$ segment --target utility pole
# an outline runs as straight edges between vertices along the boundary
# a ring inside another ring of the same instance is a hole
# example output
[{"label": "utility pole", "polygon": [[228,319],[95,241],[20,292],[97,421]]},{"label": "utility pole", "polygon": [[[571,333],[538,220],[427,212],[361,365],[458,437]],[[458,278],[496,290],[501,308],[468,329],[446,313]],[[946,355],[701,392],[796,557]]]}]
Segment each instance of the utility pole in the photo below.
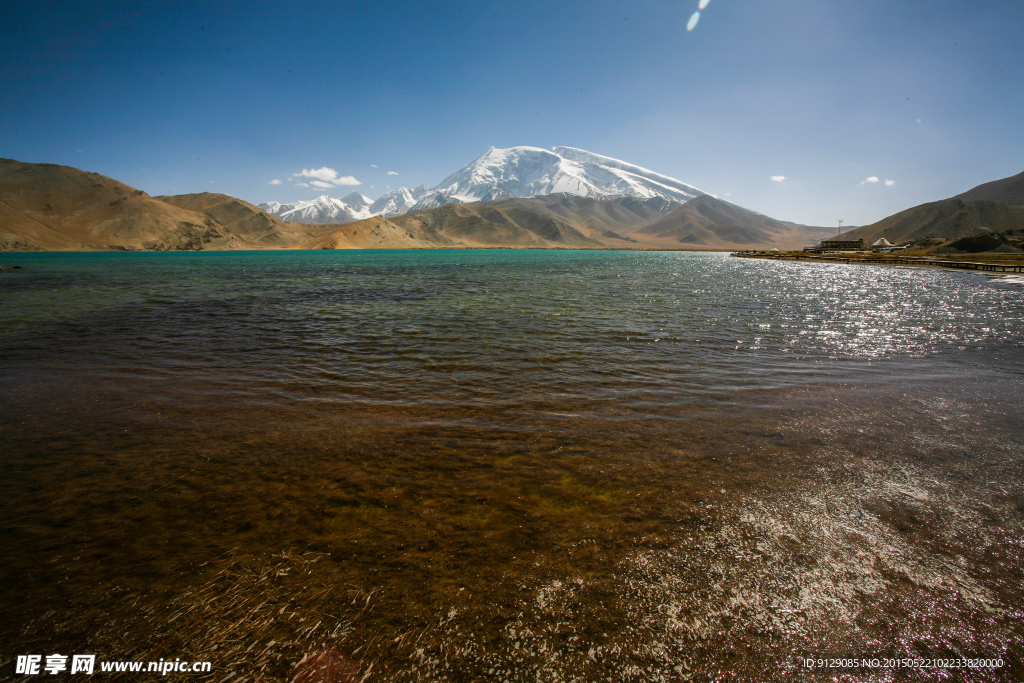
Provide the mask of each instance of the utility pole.
[{"label": "utility pole", "polygon": [[838,226],[837,231],[837,235],[838,237],[841,231],[841,225],[843,221],[844,223],[843,219],[838,219]]}]

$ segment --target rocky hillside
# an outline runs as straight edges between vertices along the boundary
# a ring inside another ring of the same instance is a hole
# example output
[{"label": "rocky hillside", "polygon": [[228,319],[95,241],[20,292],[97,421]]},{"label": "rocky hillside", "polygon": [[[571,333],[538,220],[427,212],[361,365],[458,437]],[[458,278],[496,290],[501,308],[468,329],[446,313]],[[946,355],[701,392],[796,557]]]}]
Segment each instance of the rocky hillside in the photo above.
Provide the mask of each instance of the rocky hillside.
[{"label": "rocky hillside", "polygon": [[550,213],[523,206],[486,203],[452,204],[390,218],[376,217],[338,227],[329,234],[308,243],[304,248],[364,248],[368,246],[383,246],[389,238],[396,248],[440,247],[456,248],[479,247],[534,248],[598,248],[604,246],[601,241],[588,237],[571,223]]},{"label": "rocky hillside", "polygon": [[312,238],[321,232],[318,227],[284,223],[249,204],[225,195],[201,194],[157,198],[108,177],[69,167],[50,164],[30,164],[2,158],[0,162],[0,250],[59,251],[121,250],[128,249],[173,250],[287,248]]},{"label": "rocky hillside", "polygon": [[803,226],[782,222],[710,196],[706,195],[692,200],[635,231],[633,237],[646,236],[663,244],[674,244],[676,248],[704,248],[735,249],[758,248],[798,248],[812,244],[831,235],[831,228]]},{"label": "rocky hillside", "polygon": [[211,243],[226,244],[230,237],[201,214],[160,201],[141,191],[104,176],[68,167],[49,164],[30,164],[4,159],[0,161],[0,248],[7,250],[84,250],[134,248],[196,248]]},{"label": "rocky hillside", "polygon": [[920,205],[895,214],[875,223],[844,233],[844,237],[853,239],[862,238],[868,245],[880,238],[884,238],[895,244],[928,238],[947,240],[956,238],[976,228],[983,227],[999,232],[1024,228],[1024,206],[979,200],[967,200],[952,198]]},{"label": "rocky hillside", "polygon": [[322,226],[293,223],[282,221],[251,204],[227,195],[212,193],[199,193],[173,196],[157,196],[160,201],[201,214],[231,234],[241,243],[254,248],[290,248],[324,232]]},{"label": "rocky hillside", "polygon": [[952,198],[968,201],[981,200],[1016,205],[1024,205],[1024,172],[1014,176],[982,184]]},{"label": "rocky hillside", "polygon": [[[554,194],[539,197],[507,199],[469,204],[452,204],[386,219],[378,217],[339,226],[328,234],[307,244],[305,248],[362,248],[369,245],[382,245],[387,238],[404,248],[427,246],[447,247],[677,249],[803,248],[832,233],[830,228],[811,228],[780,222],[707,196],[698,198],[667,213],[675,205],[658,198],[621,197],[600,199],[563,194]],[[700,242],[693,236],[699,231]],[[683,210],[696,203],[688,212]]]}]

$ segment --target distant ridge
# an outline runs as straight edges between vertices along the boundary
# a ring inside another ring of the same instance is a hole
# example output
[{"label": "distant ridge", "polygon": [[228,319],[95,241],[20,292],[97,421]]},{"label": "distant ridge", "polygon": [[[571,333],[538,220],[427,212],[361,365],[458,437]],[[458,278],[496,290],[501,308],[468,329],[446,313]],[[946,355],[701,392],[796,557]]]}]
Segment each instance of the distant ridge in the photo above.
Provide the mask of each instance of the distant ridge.
[{"label": "distant ridge", "polygon": [[[379,244],[387,234],[409,248],[426,245],[446,247],[675,249],[803,248],[830,234],[832,228],[816,228],[783,223],[708,196],[700,197],[672,210],[674,205],[659,197],[643,199],[632,197],[595,198],[560,193],[529,198],[514,198],[468,204],[451,204],[388,218],[376,217],[341,226],[303,246],[307,248],[363,248],[371,244]],[[700,240],[691,237],[699,230]]]},{"label": "distant ridge", "polygon": [[681,244],[709,248],[728,248],[776,245],[781,242],[801,242],[800,247],[831,235],[831,228],[802,226],[782,222],[713,197],[706,195],[693,199],[659,219],[637,230],[636,233],[673,240]]},{"label": "distant ridge", "polygon": [[1024,172],[1014,176],[982,184],[952,198],[968,201],[981,200],[1016,205],[1024,205]]},{"label": "distant ridge", "polygon": [[[105,176],[63,166],[0,160],[0,250],[92,251],[97,250],[163,250],[429,248],[696,249],[799,248],[819,240],[823,229],[784,223],[703,194],[685,203],[653,189],[645,193],[586,196],[566,192],[465,203],[453,203],[389,217],[374,216],[346,223],[309,224],[283,221],[258,207],[228,195],[207,193],[154,197]],[[366,209],[369,200],[356,192],[347,198]]]},{"label": "distant ridge", "polygon": [[367,244],[381,243],[381,236],[389,235],[400,244],[411,248],[416,246],[461,248],[474,247],[532,248],[601,248],[604,243],[585,234],[572,221],[547,210],[532,199],[514,199],[470,204],[450,204],[390,218],[376,217],[338,227],[330,233],[303,246],[307,248],[364,248]]}]

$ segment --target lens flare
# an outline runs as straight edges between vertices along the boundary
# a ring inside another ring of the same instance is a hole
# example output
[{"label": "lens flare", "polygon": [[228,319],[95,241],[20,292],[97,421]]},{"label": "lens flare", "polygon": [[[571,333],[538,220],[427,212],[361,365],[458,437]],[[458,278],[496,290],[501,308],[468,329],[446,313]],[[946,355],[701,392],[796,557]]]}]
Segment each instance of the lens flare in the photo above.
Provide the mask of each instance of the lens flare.
[{"label": "lens flare", "polygon": [[698,8],[698,10],[702,11],[706,8],[710,1],[711,0],[700,0]]},{"label": "lens flare", "polygon": [[700,18],[700,11],[695,11],[688,21],[687,27],[687,31],[692,31],[696,26]]}]

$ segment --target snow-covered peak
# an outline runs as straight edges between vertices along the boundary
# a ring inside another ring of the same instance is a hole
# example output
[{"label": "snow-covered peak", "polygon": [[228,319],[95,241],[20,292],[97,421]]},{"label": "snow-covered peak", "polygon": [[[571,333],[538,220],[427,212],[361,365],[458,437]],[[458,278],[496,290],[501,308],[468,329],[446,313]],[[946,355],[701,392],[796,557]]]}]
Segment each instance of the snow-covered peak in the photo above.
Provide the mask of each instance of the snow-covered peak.
[{"label": "snow-covered peak", "polygon": [[359,193],[351,193],[348,198],[355,194],[359,198],[355,205],[348,203],[342,199],[334,198],[327,195],[322,195],[314,199],[287,204],[272,202],[259,205],[260,208],[285,221],[314,224],[335,223],[349,222],[366,218],[372,215],[368,208],[369,200]]},{"label": "snow-covered peak", "polygon": [[277,202],[268,202],[258,205],[261,209],[286,221],[317,224],[350,222],[376,215],[382,215],[388,217],[409,212],[418,201],[431,192],[429,187],[422,186],[413,190],[399,188],[389,191],[375,201],[356,191],[339,198],[322,195],[314,199],[285,204]]},{"label": "snow-covered peak", "polygon": [[357,191],[353,191],[341,198],[341,201],[349,205],[349,206],[363,208],[367,207],[374,201]]},{"label": "snow-covered peak", "polygon": [[660,198],[675,205],[708,193],[678,180],[623,161],[571,147],[556,147],[552,150],[527,145],[507,148],[491,148],[432,188],[423,185],[412,190],[402,187],[387,192],[374,201],[355,190],[339,200],[325,195],[313,200],[291,204],[267,203],[260,207],[285,220],[310,223],[343,222],[378,215],[391,216],[452,203],[465,203],[561,193],[598,198],[620,196],[632,196],[644,199]]},{"label": "snow-covered peak", "polygon": [[706,192],[668,176],[663,175],[642,167],[609,157],[597,154],[576,148],[560,146],[553,149],[554,153],[564,158],[586,165],[598,166],[625,172],[644,184],[652,183],[658,186],[683,193],[689,198],[707,194]]},{"label": "snow-covered peak", "polygon": [[430,192],[430,188],[423,185],[412,190],[404,187],[397,188],[383,194],[369,206],[369,211],[375,215],[382,215],[386,217],[408,213],[416,203]]},{"label": "snow-covered peak", "polygon": [[582,167],[567,161],[551,151],[535,147],[521,146],[502,149],[493,147],[472,162],[443,180],[435,190],[445,196],[464,202],[497,199],[509,197],[527,197],[556,192],[567,192],[586,196],[598,194],[595,187],[583,177]]},{"label": "snow-covered peak", "polygon": [[526,197],[563,192],[582,196],[597,197],[628,195],[646,198],[661,197],[681,203],[706,193],[680,181],[625,162],[569,147],[557,147],[553,150],[524,146],[507,148],[491,148],[471,163],[444,179],[435,189],[446,197],[465,202],[500,198],[504,196]]}]

